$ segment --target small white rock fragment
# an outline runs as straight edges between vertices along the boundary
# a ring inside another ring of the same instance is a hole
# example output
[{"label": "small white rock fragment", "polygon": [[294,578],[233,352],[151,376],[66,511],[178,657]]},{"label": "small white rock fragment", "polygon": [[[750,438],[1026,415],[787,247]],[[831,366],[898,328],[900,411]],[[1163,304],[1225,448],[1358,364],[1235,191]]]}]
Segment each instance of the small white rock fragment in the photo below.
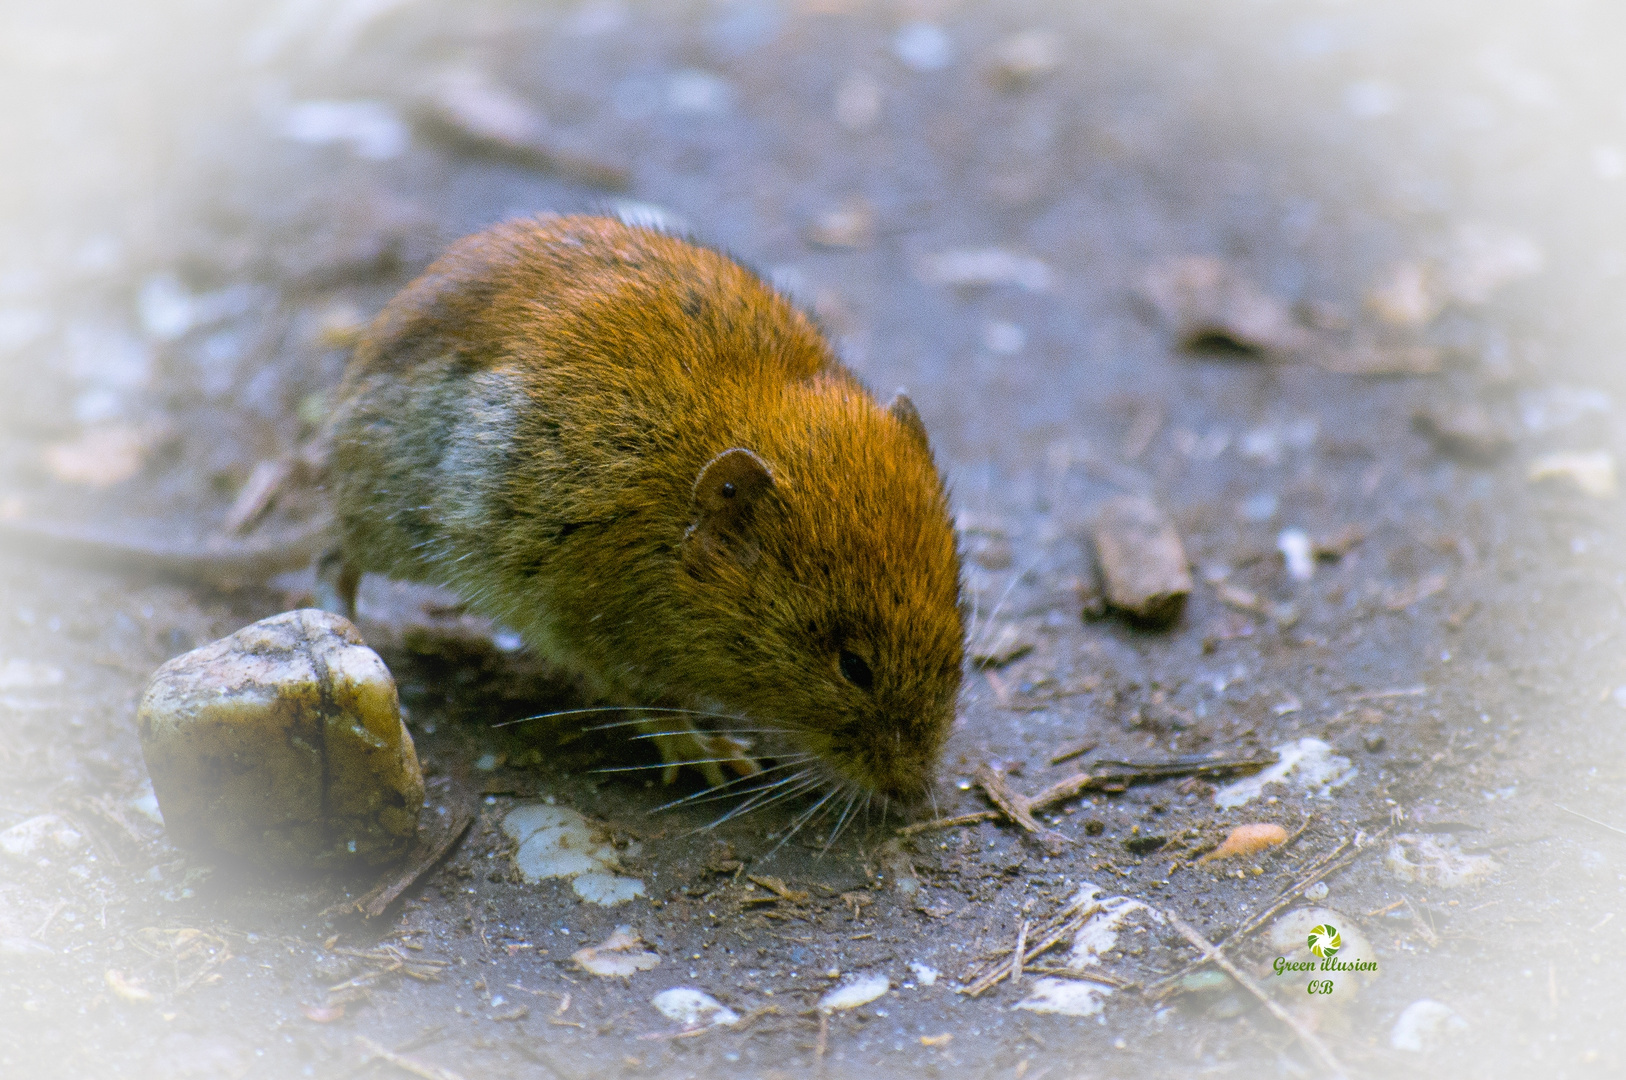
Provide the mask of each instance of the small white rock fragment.
[{"label": "small white rock fragment", "polygon": [[893,54],[906,66],[918,72],[932,72],[941,70],[951,65],[956,57],[956,50],[953,40],[943,28],[931,22],[912,22],[900,28],[893,40]]},{"label": "small white rock fragment", "polygon": [[1294,581],[1307,582],[1313,578],[1315,569],[1315,557],[1312,542],[1305,530],[1295,527],[1285,529],[1278,535],[1277,546],[1283,557],[1288,574]]},{"label": "small white rock fragment", "polygon": [[1272,784],[1288,784],[1324,797],[1330,797],[1331,790],[1345,784],[1357,774],[1349,759],[1331,753],[1331,746],[1318,739],[1308,737],[1273,748],[1279,757],[1278,763],[1252,776],[1239,780],[1219,789],[1214,796],[1215,805],[1221,809],[1232,809],[1243,805],[1260,796],[1265,786]]},{"label": "small white rock fragment", "polygon": [[412,740],[401,719],[395,684],[387,668],[346,619],[310,608],[277,615],[169,661],[154,674],[139,704],[137,720],[144,755],[168,833],[177,843],[277,865],[335,866],[355,861],[374,866],[400,856],[412,842],[425,792]]},{"label": "small white rock fragment", "polygon": [[409,128],[395,111],[381,102],[365,100],[345,101],[306,101],[289,106],[280,117],[280,131],[285,138],[310,145],[345,144],[361,158],[380,161],[396,158],[406,150],[410,142]]},{"label": "small white rock fragment", "polygon": [[1458,840],[1449,834],[1403,834],[1395,837],[1385,857],[1385,863],[1399,880],[1444,888],[1455,888],[1479,883],[1500,868],[1489,856],[1468,854],[1461,851]]},{"label": "small white rock fragment", "polygon": [[644,948],[643,939],[628,926],[619,926],[611,935],[598,945],[581,949],[572,954],[572,958],[583,970],[601,977],[629,977],[639,971],[649,970],[659,965],[660,956]]},{"label": "small white rock fragment", "polygon": [[677,114],[719,116],[729,112],[735,97],[732,85],[720,76],[701,69],[691,68],[674,72],[666,85],[666,102],[668,110]]},{"label": "small white rock fragment", "polygon": [[663,1015],[687,1029],[712,1025],[731,1026],[739,1022],[740,1016],[703,991],[689,987],[676,987],[657,993],[651,1000],[651,1004]]},{"label": "small white rock fragment", "polygon": [[859,976],[826,993],[818,1002],[818,1009],[825,1012],[839,1012],[853,1009],[878,999],[890,989],[890,979],[885,975],[878,972]]},{"label": "small white rock fragment", "polygon": [[1391,1031],[1390,1044],[1393,1049],[1421,1053],[1432,1050],[1455,1035],[1468,1030],[1469,1026],[1466,1020],[1444,1003],[1429,999],[1421,999],[1410,1004],[1401,1013]]},{"label": "small white rock fragment", "polygon": [[1313,902],[1318,902],[1326,899],[1330,892],[1329,886],[1324,882],[1315,882],[1304,890],[1303,894],[1304,898]]},{"label": "small white rock fragment", "polygon": [[1616,468],[1613,455],[1606,451],[1589,452],[1561,452],[1539,456],[1530,463],[1527,475],[1531,483],[1552,479],[1566,480],[1587,495],[1600,499],[1614,497],[1618,490]]},{"label": "small white rock fragment", "polygon": [[543,803],[525,803],[513,808],[503,821],[502,830],[518,844],[512,860],[528,883],[556,877],[572,879],[573,890],[585,901],[611,907],[645,894],[643,881],[619,875],[619,855],[602,829],[571,808]]},{"label": "small white rock fragment", "polygon": [[908,965],[918,984],[923,987],[933,986],[940,975],[937,969],[918,961],[912,961]]},{"label": "small white rock fragment", "polygon": [[0,832],[0,852],[17,860],[31,861],[42,856],[68,854],[79,850],[85,846],[84,836],[56,814],[43,814],[31,818]]},{"label": "small white rock fragment", "polygon": [[1071,902],[1075,904],[1099,903],[1100,909],[1090,917],[1074,936],[1065,966],[1072,969],[1080,970],[1101,964],[1103,955],[1116,947],[1120,932],[1130,916],[1140,913],[1152,922],[1161,924],[1164,920],[1161,914],[1143,902],[1121,895],[1104,897],[1104,889],[1085,881]]},{"label": "small white rock fragment", "polygon": [[853,133],[862,133],[874,127],[879,118],[883,100],[882,89],[874,77],[864,72],[855,72],[843,81],[837,90],[834,105],[835,118],[840,125]]},{"label": "small white rock fragment", "polygon": [[1029,292],[1045,292],[1052,286],[1053,276],[1050,268],[1043,260],[1001,248],[978,248],[974,249],[953,249],[920,258],[916,268],[917,275],[924,283],[962,287],[989,286],[1013,284]]},{"label": "small white rock fragment", "polygon": [[59,667],[13,658],[0,663],[0,690],[34,689],[62,685],[65,680],[65,674]]},{"label": "small white rock fragment", "polygon": [[1014,1007],[1040,1013],[1080,1017],[1094,1016],[1101,1012],[1106,998],[1114,992],[1112,988],[1084,980],[1045,977],[1034,982],[1028,996]]}]

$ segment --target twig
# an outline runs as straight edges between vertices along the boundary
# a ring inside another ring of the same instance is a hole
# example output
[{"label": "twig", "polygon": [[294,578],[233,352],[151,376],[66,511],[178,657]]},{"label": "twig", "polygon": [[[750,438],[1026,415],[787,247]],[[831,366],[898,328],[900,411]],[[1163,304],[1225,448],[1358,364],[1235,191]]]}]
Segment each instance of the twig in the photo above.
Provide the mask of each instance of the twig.
[{"label": "twig", "polygon": [[1029,800],[1010,789],[1001,776],[985,763],[976,772],[976,781],[990,800],[1008,817],[1054,852],[1070,842],[1065,836],[1039,824],[1033,816]]},{"label": "twig", "polygon": [[944,818],[940,818],[905,826],[897,831],[898,837],[906,837],[929,831],[997,820],[1004,815],[998,810],[985,810]]},{"label": "twig", "polygon": [[[1101,910],[1100,905],[1080,895],[1066,905],[1041,926],[1031,944],[1026,944],[1022,952],[1022,966],[1078,932],[1089,918]],[[981,972],[969,978],[959,992],[975,998],[1015,972],[1015,964],[1004,962],[1005,953],[999,952],[995,962],[985,966]]]},{"label": "twig", "polygon": [[[1235,930],[1222,937],[1219,942],[1225,946],[1242,942],[1257,929],[1300,896],[1312,884],[1349,865],[1360,852],[1355,852],[1342,859],[1338,858],[1352,842],[1345,837],[1329,852],[1318,859],[1307,873],[1292,886],[1280,893],[1274,901]],[[1202,966],[1205,961],[1198,959],[1147,986],[1146,993],[1155,999],[1166,997],[1184,977]],[[1375,839],[1384,835],[1380,832]]]},{"label": "twig", "polygon": [[1021,979],[1025,956],[1026,941],[1029,927],[1029,920],[1023,919],[1020,925],[1015,947],[1012,953],[1009,978],[1013,986],[1019,985]]},{"label": "twig", "polygon": [[1414,687],[1362,693],[1352,695],[1346,700],[1353,702],[1387,699],[1391,698],[1423,696],[1427,691],[1427,686],[1419,685]]},{"label": "twig", "polygon": [[1055,976],[1093,982],[1119,989],[1125,989],[1136,985],[1130,981],[1107,973],[1054,965],[1027,965],[1025,969],[1028,973]]},{"label": "twig", "polygon": [[381,882],[366,894],[344,907],[359,912],[369,919],[380,917],[399,896],[442,860],[467,830],[474,817],[474,809],[470,800],[466,796],[455,801],[449,809],[444,830],[433,839],[421,839],[398,874]]},{"label": "twig", "polygon": [[[899,829],[896,835],[905,837],[933,830],[974,824],[1006,817],[1020,822],[1016,815],[1006,810],[982,779],[983,771],[993,775],[999,789],[1024,806],[1030,819],[1032,813],[1046,810],[1091,790],[1120,790],[1132,783],[1188,776],[1212,776],[1250,769],[1256,770],[1276,764],[1279,759],[1275,754],[1245,758],[1227,759],[1185,759],[1168,762],[1141,764],[1111,761],[1097,762],[1095,772],[1081,772],[1051,785],[1029,799],[1016,794],[985,766],[978,771],[978,783],[1001,810],[980,811],[913,824]],[[1034,822],[1032,827],[1022,825],[1031,832],[1050,833]],[[1051,833],[1065,841],[1060,833]]]},{"label": "twig", "polygon": [[1439,947],[1440,939],[1432,925],[1432,919],[1426,922],[1423,916],[1409,898],[1404,898],[1403,904],[1411,914],[1415,925],[1430,947]]},{"label": "twig", "polygon": [[1098,740],[1087,739],[1072,744],[1058,751],[1049,758],[1049,764],[1057,765],[1081,756],[1090,752],[1098,745]]},{"label": "twig", "polygon": [[364,1036],[357,1036],[357,1042],[374,1058],[382,1060],[408,1073],[426,1080],[465,1080],[460,1074],[418,1060],[389,1050],[380,1044]]},{"label": "twig", "polygon": [[1626,830],[1608,824],[1604,822],[1572,810],[1560,804],[1553,803],[1555,807],[1565,812],[1608,830],[1626,836]]},{"label": "twig", "polygon": [[1290,1028],[1307,1049],[1311,1051],[1334,1076],[1342,1078],[1346,1075],[1341,1064],[1324,1043],[1264,990],[1249,976],[1195,929],[1171,911],[1165,911],[1165,915],[1177,931],[1202,953],[1204,962],[1213,962],[1235,981],[1255,997],[1278,1019]]}]

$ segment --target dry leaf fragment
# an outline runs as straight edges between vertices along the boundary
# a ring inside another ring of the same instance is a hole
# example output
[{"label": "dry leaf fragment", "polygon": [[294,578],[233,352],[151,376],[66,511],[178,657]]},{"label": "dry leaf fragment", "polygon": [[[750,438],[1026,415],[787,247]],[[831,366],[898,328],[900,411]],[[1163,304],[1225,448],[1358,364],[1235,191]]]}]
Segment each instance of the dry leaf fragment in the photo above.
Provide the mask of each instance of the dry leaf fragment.
[{"label": "dry leaf fragment", "polygon": [[782,899],[794,903],[806,903],[811,896],[807,891],[794,889],[777,877],[753,874],[747,876],[748,880],[762,888],[766,889]]},{"label": "dry leaf fragment", "polygon": [[1617,492],[1616,468],[1613,456],[1605,450],[1587,453],[1553,453],[1540,456],[1531,462],[1527,475],[1531,483],[1552,479],[1566,480],[1587,495],[1597,498],[1612,498]]},{"label": "dry leaf fragment", "polygon": [[135,1003],[149,1003],[154,1000],[153,995],[136,981],[127,977],[117,969],[108,969],[105,973],[104,978],[107,985],[117,997],[125,1001]]},{"label": "dry leaf fragment", "polygon": [[149,454],[168,433],[167,429],[151,425],[110,424],[86,430],[72,439],[49,444],[42,451],[45,466],[57,481],[97,488],[109,487],[134,477],[141,471]]},{"label": "dry leaf fragment", "polygon": [[584,948],[572,954],[572,960],[589,973],[603,977],[629,977],[638,971],[653,969],[661,962],[658,955],[643,948],[643,943],[639,935],[627,926],[620,926],[599,945]]},{"label": "dry leaf fragment", "polygon": [[1208,256],[1186,256],[1159,263],[1144,274],[1136,291],[1176,333],[1181,347],[1194,351],[1215,351],[1289,353],[1304,349],[1310,342],[1309,333],[1293,320],[1290,309],[1226,261]]},{"label": "dry leaf fragment", "polygon": [[1288,834],[1282,826],[1271,823],[1252,823],[1235,827],[1220,845],[1198,859],[1197,863],[1205,863],[1213,860],[1238,856],[1251,855],[1286,842]]}]

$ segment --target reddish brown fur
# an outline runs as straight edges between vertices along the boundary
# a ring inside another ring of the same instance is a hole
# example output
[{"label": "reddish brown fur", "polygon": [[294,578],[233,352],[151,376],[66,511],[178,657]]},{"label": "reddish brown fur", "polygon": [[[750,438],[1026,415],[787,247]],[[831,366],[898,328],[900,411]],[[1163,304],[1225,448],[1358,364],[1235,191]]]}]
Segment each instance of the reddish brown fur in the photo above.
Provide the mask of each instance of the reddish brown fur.
[{"label": "reddish brown fur", "polygon": [[[479,610],[517,629],[532,646],[584,673],[606,695],[629,704],[720,710],[818,756],[832,780],[907,800],[924,794],[951,721],[963,661],[958,559],[943,485],[910,406],[883,409],[837,359],[812,322],[747,270],[723,255],[662,234],[601,218],[557,217],[504,224],[460,241],[384,309],[358,349],[342,388],[330,468],[344,556],[355,569],[450,585]],[[740,535],[717,549],[694,542],[696,478],[711,459],[737,446],[754,452],[773,477]],[[841,650],[860,656],[874,672],[869,691],[842,676]]]}]

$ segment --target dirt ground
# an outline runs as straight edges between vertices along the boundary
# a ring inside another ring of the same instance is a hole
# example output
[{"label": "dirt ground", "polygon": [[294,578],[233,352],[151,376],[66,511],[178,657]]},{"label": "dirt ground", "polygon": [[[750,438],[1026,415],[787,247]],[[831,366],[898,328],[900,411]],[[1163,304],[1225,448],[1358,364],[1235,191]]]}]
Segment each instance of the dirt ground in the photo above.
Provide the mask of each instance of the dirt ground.
[{"label": "dirt ground", "polygon": [[[431,0],[115,5],[86,0],[1,12],[0,191],[0,514],[166,539],[214,536],[259,464],[295,455],[317,429],[355,327],[456,236],[515,214],[596,209],[661,215],[757,268],[816,314],[871,387],[908,387],[950,479],[962,531],[973,653],[1022,642],[969,673],[935,802],[944,817],[987,810],[979,768],[1024,796],[1104,762],[1257,756],[1319,740],[1331,771],[1225,808],[1228,778],[1178,777],[1092,790],[1040,813],[1052,846],[1001,818],[900,834],[896,817],[788,828],[810,804],[775,805],[714,825],[730,802],[657,809],[699,783],[660,784],[650,748],[588,722],[495,723],[585,704],[570,682],[437,598],[368,581],[360,626],[394,671],[429,783],[429,817],[466,799],[479,813],[459,847],[377,920],[339,911],[374,875],[278,876],[213,863],[166,841],[135,735],[134,704],[157,664],[309,598],[308,573],[226,590],[23,555],[0,555],[0,831],[55,814],[70,836],[0,853],[0,1075],[22,1077],[901,1077],[1324,1076],[1334,1069],[1306,1040],[1232,981],[1197,972],[1160,998],[1157,982],[1197,957],[1173,918],[1218,941],[1333,859],[1322,906],[1379,966],[1322,998],[1265,971],[1278,950],[1261,929],[1229,952],[1351,1076],[1593,1076],[1625,1071],[1626,799],[1623,519],[1613,471],[1626,449],[1626,215],[1626,23],[1614,5],[1267,1],[1239,4],[782,0],[440,4]],[[1196,583],[1183,616],[1164,630],[1095,615],[1090,525],[1109,496],[1148,495],[1179,527]],[[598,822],[646,894],[614,908],[583,902],[565,880],[524,881],[500,823],[514,806],[545,800]],[[1290,323],[1262,336],[1172,327],[1146,283],[1185,256],[1209,256]],[[1124,919],[1080,977],[1062,940],[1013,985],[958,992],[1090,886]],[[433,119],[437,79],[471,71],[530,109],[547,154],[502,153]],[[626,925],[661,961],[626,978],[593,976],[571,957]],[[687,1028],[651,1003],[677,986],[709,993],[740,1021]],[[1237,824],[1280,823],[1292,842],[1250,856],[1196,862]],[[1400,1014],[1422,999],[1448,1008],[1415,1047]],[[849,1010],[824,995],[880,976],[888,991]],[[312,510],[296,491],[258,528],[274,532]],[[1459,868],[1460,882],[1405,871],[1429,852]],[[1034,1008],[1061,986],[1081,1016]]]}]

